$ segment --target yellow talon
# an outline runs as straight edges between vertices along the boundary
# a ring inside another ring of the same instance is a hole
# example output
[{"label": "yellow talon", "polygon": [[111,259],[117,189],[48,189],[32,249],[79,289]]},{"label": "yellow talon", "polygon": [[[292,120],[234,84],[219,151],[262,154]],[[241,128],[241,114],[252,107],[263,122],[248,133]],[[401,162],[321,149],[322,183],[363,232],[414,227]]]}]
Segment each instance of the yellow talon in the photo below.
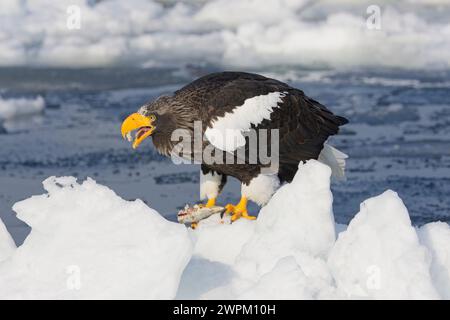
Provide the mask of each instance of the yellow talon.
[{"label": "yellow talon", "polygon": [[198,206],[203,207],[210,208],[215,206],[216,204],[216,198],[212,198],[208,199],[208,200],[206,204],[201,204]]},{"label": "yellow talon", "polygon": [[233,213],[231,217],[231,221],[233,222],[242,217],[243,218],[251,220],[255,220],[257,218],[249,215],[247,209],[247,198],[243,196],[242,196],[238,204],[236,205],[229,204],[225,206],[226,210],[226,213]]},{"label": "yellow talon", "polygon": [[216,202],[216,198],[212,198],[208,199],[208,200],[205,206],[205,207],[210,208],[215,206]]}]

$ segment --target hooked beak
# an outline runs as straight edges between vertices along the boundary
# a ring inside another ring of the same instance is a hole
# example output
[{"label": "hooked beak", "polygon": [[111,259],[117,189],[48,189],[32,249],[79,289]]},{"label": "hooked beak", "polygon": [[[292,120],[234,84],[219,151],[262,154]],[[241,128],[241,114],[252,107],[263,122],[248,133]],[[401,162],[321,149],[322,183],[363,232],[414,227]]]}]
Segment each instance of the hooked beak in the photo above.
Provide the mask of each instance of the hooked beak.
[{"label": "hooked beak", "polygon": [[131,133],[132,131],[137,130],[132,146],[135,150],[142,142],[142,141],[152,134],[155,128],[153,125],[154,117],[147,117],[141,114],[137,113],[133,113],[124,120],[121,127],[121,133],[124,139],[131,141],[133,140]]}]

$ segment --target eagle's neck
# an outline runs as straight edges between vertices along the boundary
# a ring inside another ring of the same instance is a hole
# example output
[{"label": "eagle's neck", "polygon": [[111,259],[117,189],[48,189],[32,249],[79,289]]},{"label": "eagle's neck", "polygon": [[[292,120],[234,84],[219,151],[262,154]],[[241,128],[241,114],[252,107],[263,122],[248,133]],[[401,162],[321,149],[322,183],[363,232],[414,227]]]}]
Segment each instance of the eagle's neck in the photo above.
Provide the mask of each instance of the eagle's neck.
[{"label": "eagle's neck", "polygon": [[172,141],[172,135],[175,130],[187,130],[191,135],[193,132],[194,121],[199,118],[194,114],[192,109],[182,104],[179,104],[175,99],[171,99],[160,111],[157,116],[156,129],[152,136],[153,138],[153,142],[158,152],[166,156],[170,156],[172,150],[177,141]]}]

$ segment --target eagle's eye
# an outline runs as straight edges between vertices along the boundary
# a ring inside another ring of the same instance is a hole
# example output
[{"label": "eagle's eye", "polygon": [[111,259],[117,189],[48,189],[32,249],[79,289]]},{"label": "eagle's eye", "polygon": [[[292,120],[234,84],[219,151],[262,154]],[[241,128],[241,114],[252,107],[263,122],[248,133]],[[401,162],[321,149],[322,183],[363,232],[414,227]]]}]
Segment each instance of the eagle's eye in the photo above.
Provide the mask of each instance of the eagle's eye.
[{"label": "eagle's eye", "polygon": [[149,117],[151,121],[155,121],[156,120],[156,116],[153,114],[152,113]]}]

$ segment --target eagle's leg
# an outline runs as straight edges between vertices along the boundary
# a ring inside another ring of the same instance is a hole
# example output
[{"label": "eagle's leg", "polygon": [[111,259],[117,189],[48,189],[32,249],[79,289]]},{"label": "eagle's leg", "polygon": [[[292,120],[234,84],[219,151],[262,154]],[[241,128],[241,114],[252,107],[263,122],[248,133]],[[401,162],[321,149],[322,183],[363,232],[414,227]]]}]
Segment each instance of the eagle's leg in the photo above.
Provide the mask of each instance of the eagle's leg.
[{"label": "eagle's leg", "polygon": [[209,198],[207,202],[205,204],[201,204],[198,206],[203,207],[210,208],[215,206],[216,204],[216,197],[212,197],[214,198]]},{"label": "eagle's leg", "polygon": [[257,218],[249,215],[247,209],[247,197],[243,196],[242,196],[238,204],[235,205],[229,204],[225,206],[226,210],[226,213],[232,213],[231,220],[233,222],[242,217],[246,219],[253,220]]},{"label": "eagle's leg", "polygon": [[227,176],[223,175],[218,172],[214,171],[202,164],[200,175],[200,198],[203,199],[207,198],[208,199],[206,203],[199,206],[209,208],[216,206],[216,199],[222,190],[227,180]]},{"label": "eagle's leg", "polygon": [[215,206],[216,202],[216,197],[212,197],[214,198],[209,198],[206,204],[205,203],[205,207],[210,208]]}]

